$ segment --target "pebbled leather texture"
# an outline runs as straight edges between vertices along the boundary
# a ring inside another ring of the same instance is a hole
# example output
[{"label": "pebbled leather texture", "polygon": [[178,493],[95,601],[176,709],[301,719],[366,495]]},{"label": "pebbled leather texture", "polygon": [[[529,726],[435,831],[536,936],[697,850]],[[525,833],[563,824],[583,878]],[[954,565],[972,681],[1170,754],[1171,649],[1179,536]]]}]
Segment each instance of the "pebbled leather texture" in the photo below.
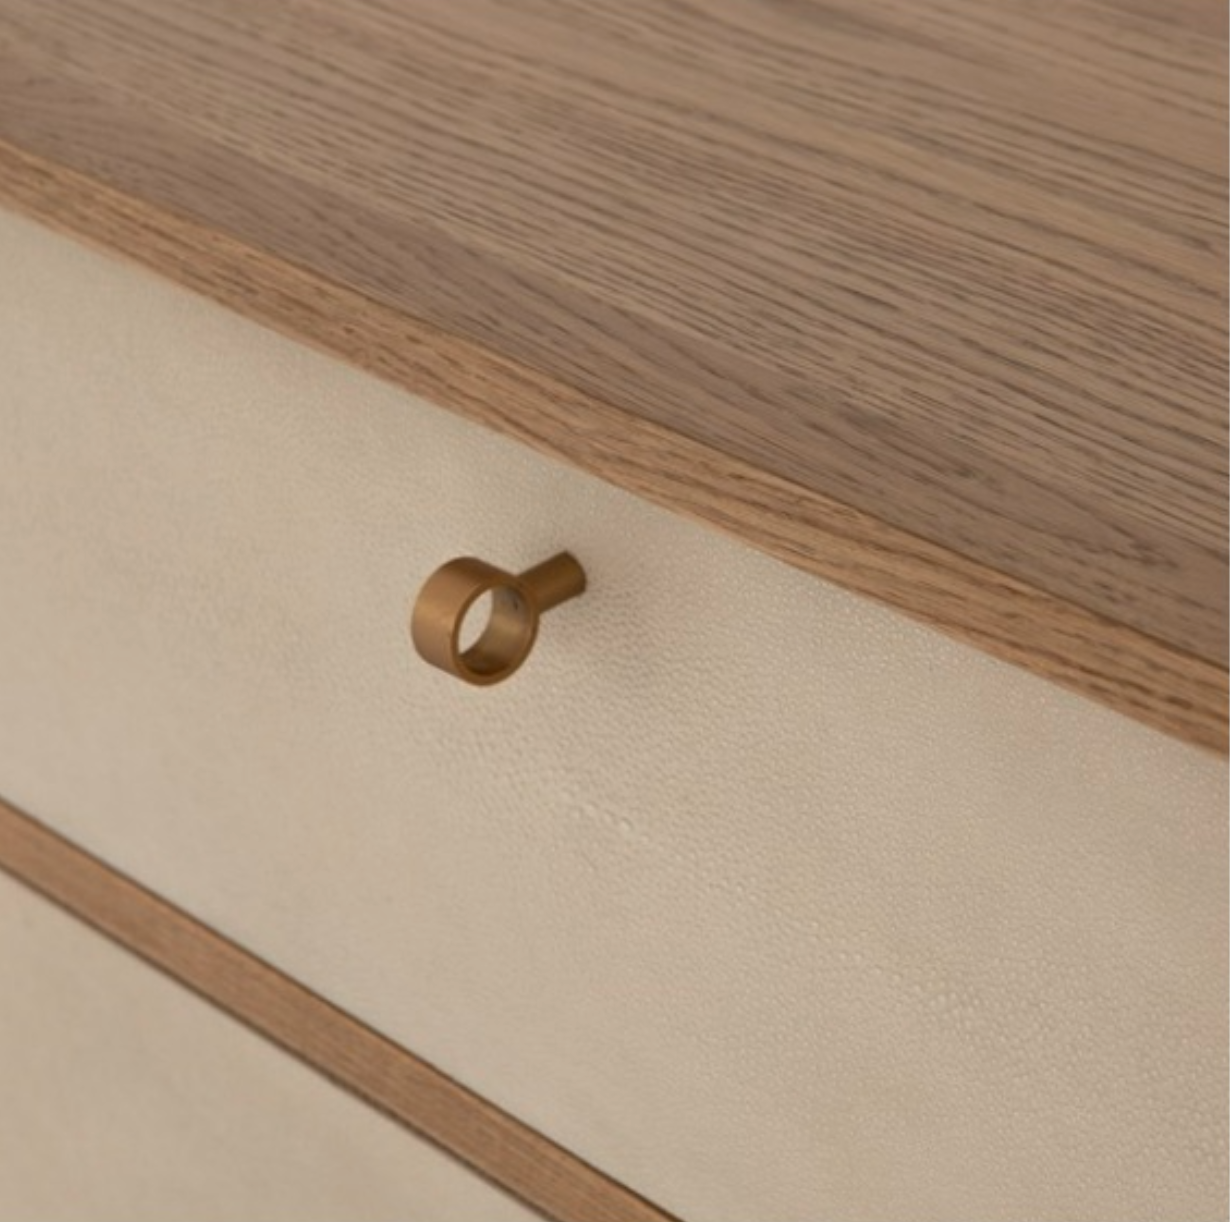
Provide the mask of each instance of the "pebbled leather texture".
[{"label": "pebbled leather texture", "polygon": [[530,1222],[536,1216],[432,1147],[343,1092],[0,872],[0,1186],[0,1218],[15,1222],[217,1222],[222,1219],[298,1222],[377,1222]]},{"label": "pebbled leather texture", "polygon": [[[650,1198],[690,1219],[1215,1219],[1226,1209],[1226,763],[578,474],[125,265],[6,215],[0,218],[0,437],[0,791]],[[406,614],[416,588],[439,562],[461,553],[522,567],[566,546],[587,566],[590,591],[546,617],[533,657],[506,685],[474,690],[418,661],[407,644]]]}]

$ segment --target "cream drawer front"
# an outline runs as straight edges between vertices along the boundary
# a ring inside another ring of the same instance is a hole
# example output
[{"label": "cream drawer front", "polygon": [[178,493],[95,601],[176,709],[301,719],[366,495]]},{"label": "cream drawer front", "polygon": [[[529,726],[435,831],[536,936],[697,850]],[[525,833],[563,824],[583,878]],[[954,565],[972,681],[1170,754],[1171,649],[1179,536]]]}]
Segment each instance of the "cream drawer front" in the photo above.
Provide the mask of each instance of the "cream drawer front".
[{"label": "cream drawer front", "polygon": [[[0,332],[4,346],[0,430],[0,792],[660,1204],[693,1219],[1221,1217],[1224,1192],[1226,764],[609,488],[270,333],[139,271],[7,216],[0,222]],[[405,617],[417,585],[444,559],[466,553],[520,568],[564,547],[587,566],[590,591],[549,615],[533,657],[507,684],[476,690],[426,666],[409,649]]]},{"label": "cream drawer front", "polygon": [[340,1091],[43,900],[0,873],[0,1206],[4,1222],[181,1222],[235,1219],[295,1222],[392,1219],[426,1222],[527,1222],[535,1216],[439,1152]]}]

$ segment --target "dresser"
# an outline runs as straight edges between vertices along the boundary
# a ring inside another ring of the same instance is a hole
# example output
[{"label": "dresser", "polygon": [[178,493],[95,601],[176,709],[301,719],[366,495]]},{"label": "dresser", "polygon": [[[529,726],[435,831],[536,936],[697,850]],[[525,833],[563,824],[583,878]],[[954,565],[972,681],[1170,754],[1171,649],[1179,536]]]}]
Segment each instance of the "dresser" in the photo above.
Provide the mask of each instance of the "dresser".
[{"label": "dresser", "polygon": [[1227,902],[1224,15],[1211,5],[893,3],[667,5],[194,3],[0,4],[0,1220],[233,1219],[1222,1219],[1227,1211]]}]

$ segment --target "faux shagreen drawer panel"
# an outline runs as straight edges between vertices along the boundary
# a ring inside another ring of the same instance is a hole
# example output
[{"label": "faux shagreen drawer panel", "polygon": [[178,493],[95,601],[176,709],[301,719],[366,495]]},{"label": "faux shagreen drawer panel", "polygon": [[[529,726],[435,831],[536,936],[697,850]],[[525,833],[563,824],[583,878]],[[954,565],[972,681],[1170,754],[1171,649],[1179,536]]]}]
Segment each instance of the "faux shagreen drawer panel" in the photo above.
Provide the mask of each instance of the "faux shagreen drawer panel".
[{"label": "faux shagreen drawer panel", "polygon": [[363,1105],[12,880],[0,873],[0,1193],[0,1218],[7,1222],[213,1222],[238,1218],[254,1222],[376,1222],[527,1222],[537,1217],[421,1140]]},{"label": "faux shagreen drawer panel", "polygon": [[[0,223],[3,448],[0,453],[0,791],[652,1199],[689,1218],[1221,1218],[1225,1189],[1225,763],[566,469],[235,317],[151,276],[10,217]],[[443,559],[468,552],[514,568],[567,546],[588,566],[591,591],[550,615],[527,667],[500,688],[472,690],[418,662],[406,641],[405,613],[416,586]]]}]

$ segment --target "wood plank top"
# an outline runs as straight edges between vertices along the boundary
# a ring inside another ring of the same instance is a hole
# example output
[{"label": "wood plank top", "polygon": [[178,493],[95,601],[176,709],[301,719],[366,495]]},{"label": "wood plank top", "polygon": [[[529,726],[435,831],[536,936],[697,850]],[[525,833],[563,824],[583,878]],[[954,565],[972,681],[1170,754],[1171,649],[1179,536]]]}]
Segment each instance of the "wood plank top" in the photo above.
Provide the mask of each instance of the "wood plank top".
[{"label": "wood plank top", "polygon": [[[158,264],[137,238],[121,242],[90,208],[53,203],[71,177],[237,244],[284,307],[256,310],[264,319],[372,368],[362,318],[323,337],[302,325],[302,284],[334,288],[404,322],[417,354],[391,375],[453,407],[447,372],[460,346],[516,408],[471,411],[678,509],[689,478],[707,483],[686,511],[1193,740],[1225,748],[1226,599],[1226,10],[1219,0],[736,0],[585,5],[557,0],[346,1],[0,0],[0,198]],[[567,393],[571,416],[538,419],[523,384],[539,377]],[[643,446],[646,426],[699,457],[686,471],[674,445]],[[867,547],[834,553],[852,514]],[[928,557],[886,573],[885,553]],[[945,616],[931,613],[937,587],[949,598]],[[757,479],[782,493],[767,509]],[[205,285],[240,309],[241,294]],[[1096,654],[1097,682],[1080,677]]]}]

